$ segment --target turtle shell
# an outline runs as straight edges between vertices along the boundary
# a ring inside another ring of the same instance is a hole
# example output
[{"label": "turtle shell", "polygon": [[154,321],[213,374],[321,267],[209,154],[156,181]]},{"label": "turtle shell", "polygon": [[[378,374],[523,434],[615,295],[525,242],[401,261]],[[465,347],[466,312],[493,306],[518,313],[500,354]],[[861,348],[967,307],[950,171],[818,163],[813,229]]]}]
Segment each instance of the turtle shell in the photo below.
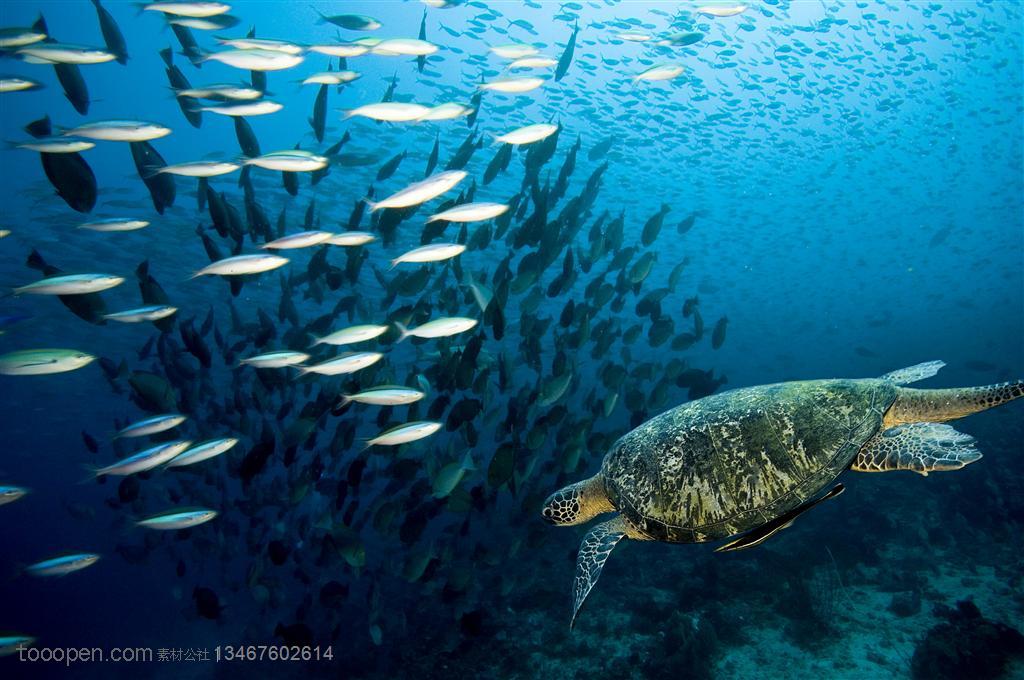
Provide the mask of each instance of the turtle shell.
[{"label": "turtle shell", "polygon": [[609,499],[639,530],[656,540],[685,543],[700,542],[731,536],[764,524],[807,501],[848,467],[864,443],[882,428],[883,416],[896,398],[896,386],[882,379],[859,380],[823,380],[781,383],[734,390],[683,404],[652,419],[620,438],[605,458],[601,469]]}]

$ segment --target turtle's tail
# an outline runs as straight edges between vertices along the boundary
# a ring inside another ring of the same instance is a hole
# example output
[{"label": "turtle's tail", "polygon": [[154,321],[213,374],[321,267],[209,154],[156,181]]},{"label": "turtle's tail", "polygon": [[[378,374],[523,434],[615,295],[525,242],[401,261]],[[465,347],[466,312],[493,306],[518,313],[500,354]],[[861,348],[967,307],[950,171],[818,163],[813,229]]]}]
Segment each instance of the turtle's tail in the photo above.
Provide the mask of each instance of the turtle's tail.
[{"label": "turtle's tail", "polygon": [[885,424],[886,428],[908,423],[931,422],[943,422],[967,416],[1005,403],[1024,396],[1024,381],[1018,381],[979,387],[940,389],[925,389],[899,388],[896,400],[885,416]]}]

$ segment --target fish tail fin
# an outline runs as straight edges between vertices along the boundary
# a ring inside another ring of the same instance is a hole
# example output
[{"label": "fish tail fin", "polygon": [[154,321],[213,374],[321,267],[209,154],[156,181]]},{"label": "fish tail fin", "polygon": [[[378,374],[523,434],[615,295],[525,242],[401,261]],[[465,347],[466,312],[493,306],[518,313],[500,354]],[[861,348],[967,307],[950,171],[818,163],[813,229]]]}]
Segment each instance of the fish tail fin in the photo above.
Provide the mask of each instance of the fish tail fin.
[{"label": "fish tail fin", "polygon": [[81,467],[88,475],[78,480],[77,484],[81,485],[93,482],[97,479],[103,476],[98,466],[91,464],[83,464]]},{"label": "fish tail fin", "polygon": [[338,407],[342,407],[348,405],[353,401],[350,395],[342,394],[340,397],[338,404]]},{"label": "fish tail fin", "polygon": [[141,174],[144,179],[149,179],[161,173],[164,166],[150,165],[143,166]]},{"label": "fish tail fin", "polygon": [[400,322],[395,321],[395,327],[399,330],[400,336],[396,342],[400,342],[404,340],[412,334],[405,325]]},{"label": "fish tail fin", "polygon": [[182,56],[197,64],[197,65],[205,62],[209,60],[213,52],[200,47],[195,47],[179,52]]},{"label": "fish tail fin", "polygon": [[372,201],[370,197],[364,197],[362,200],[366,203],[372,212],[374,212],[379,209],[379,202]]},{"label": "fish tail fin", "polygon": [[50,267],[41,254],[35,249],[33,249],[28,256],[26,260],[25,266],[32,269],[45,273]]}]

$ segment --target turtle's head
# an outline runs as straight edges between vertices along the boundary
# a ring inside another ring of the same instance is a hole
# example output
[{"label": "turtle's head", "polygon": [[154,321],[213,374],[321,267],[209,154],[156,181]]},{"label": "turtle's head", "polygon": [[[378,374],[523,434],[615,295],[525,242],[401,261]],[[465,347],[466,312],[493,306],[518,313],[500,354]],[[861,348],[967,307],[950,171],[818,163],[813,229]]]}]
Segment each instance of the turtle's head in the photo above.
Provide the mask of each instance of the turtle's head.
[{"label": "turtle's head", "polygon": [[588,521],[599,514],[615,510],[608,498],[603,479],[599,474],[588,479],[566,487],[549,496],[542,510],[543,519],[552,524],[562,526],[578,525]]},{"label": "turtle's head", "polygon": [[554,493],[545,501],[542,513],[543,518],[551,524],[565,526],[577,524],[586,520],[581,520],[581,494],[577,483],[566,487]]}]

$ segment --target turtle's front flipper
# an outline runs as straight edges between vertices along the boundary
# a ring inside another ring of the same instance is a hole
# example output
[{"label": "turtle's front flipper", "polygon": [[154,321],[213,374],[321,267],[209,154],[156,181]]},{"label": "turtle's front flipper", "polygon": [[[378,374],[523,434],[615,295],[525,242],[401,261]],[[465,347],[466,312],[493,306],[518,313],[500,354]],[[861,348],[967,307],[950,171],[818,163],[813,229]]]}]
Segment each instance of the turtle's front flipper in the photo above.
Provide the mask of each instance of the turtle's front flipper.
[{"label": "turtle's front flipper", "polygon": [[959,418],[994,407],[1024,396],[1024,381],[1011,382],[980,387],[941,389],[915,389],[902,387],[898,388],[896,400],[885,414],[884,427],[888,428],[907,423],[937,423]]},{"label": "turtle's front flipper", "polygon": [[624,517],[619,516],[595,526],[586,534],[580,546],[577,558],[576,573],[573,589],[573,610],[570,625],[571,631],[581,607],[593,587],[597,583],[605,562],[618,542],[630,532],[630,528]]},{"label": "turtle's front flipper", "polygon": [[915,423],[895,427],[878,433],[862,447],[851,467],[853,471],[870,472],[882,472],[896,470],[912,470],[926,476],[930,472],[956,470],[980,459],[983,455],[974,448],[974,437],[959,432],[950,426],[936,423]]}]

